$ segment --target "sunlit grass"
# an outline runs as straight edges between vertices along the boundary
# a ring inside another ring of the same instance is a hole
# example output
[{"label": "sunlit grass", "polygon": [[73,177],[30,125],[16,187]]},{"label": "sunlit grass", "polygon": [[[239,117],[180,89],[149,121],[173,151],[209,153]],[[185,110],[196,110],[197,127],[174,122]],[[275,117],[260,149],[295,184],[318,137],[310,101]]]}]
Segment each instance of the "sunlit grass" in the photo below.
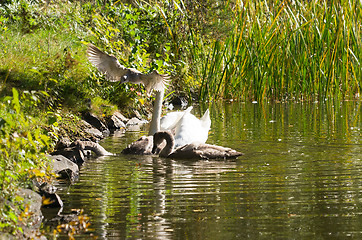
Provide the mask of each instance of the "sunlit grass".
[{"label": "sunlit grass", "polygon": [[78,58],[78,60],[74,59],[74,61],[85,60],[85,56],[76,56],[77,51],[83,51],[84,47],[81,43],[66,39],[66,35],[64,35],[55,31],[46,30],[42,31],[37,31],[36,33],[23,35],[13,31],[9,31],[2,34],[0,57],[0,61],[2,68],[15,72],[29,73],[36,69],[39,71],[47,71],[59,68],[57,65],[61,60],[65,61],[65,56],[68,52],[72,52],[73,58]]},{"label": "sunlit grass", "polygon": [[23,90],[37,90],[46,91],[51,97],[46,100],[48,104],[52,105],[55,101],[59,103],[67,102],[71,106],[82,105],[80,101],[86,94],[89,88],[81,86],[87,83],[89,76],[89,71],[84,53],[86,46],[77,40],[64,33],[50,30],[45,30],[39,29],[35,33],[21,34],[12,30],[3,33],[0,45],[0,76],[3,84],[0,89],[2,95],[7,95],[13,87]]},{"label": "sunlit grass", "polygon": [[200,90],[201,99],[231,98],[256,100],[269,99],[323,99],[327,97],[353,98],[360,95],[362,74],[361,67],[361,25],[358,19],[362,19],[361,3],[354,1],[346,1],[331,3],[326,1],[318,2],[305,2],[297,1],[293,4],[285,1],[273,5],[265,1],[253,3],[249,1],[235,12],[234,32],[223,41],[216,41],[207,59],[204,63],[201,77],[203,81]]}]

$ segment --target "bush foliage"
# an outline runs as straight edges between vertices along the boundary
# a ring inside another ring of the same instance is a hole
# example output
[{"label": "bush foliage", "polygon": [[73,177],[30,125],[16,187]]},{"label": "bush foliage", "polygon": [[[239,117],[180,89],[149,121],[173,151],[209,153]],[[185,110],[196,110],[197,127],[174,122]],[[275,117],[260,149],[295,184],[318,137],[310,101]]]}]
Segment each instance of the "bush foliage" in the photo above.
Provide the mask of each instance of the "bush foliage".
[{"label": "bush foliage", "polygon": [[4,230],[14,233],[21,230],[18,226],[18,222],[24,220],[24,214],[19,215],[14,213],[24,212],[24,207],[20,198],[15,196],[16,191],[21,187],[26,188],[32,186],[32,179],[39,178],[45,178],[49,175],[48,160],[45,156],[47,149],[51,148],[52,144],[49,134],[42,129],[39,124],[39,118],[36,118],[28,112],[38,113],[38,94],[35,93],[25,92],[20,95],[16,89],[12,89],[13,96],[4,98],[0,103],[0,170],[0,214],[1,218],[0,223],[0,230]]}]

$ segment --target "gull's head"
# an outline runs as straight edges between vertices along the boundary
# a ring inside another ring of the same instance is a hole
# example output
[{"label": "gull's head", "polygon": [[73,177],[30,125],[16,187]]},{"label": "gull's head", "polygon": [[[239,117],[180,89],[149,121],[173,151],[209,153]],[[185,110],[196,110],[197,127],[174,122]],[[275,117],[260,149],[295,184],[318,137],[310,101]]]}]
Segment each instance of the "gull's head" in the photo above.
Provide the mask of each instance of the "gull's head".
[{"label": "gull's head", "polygon": [[123,75],[125,76],[122,76],[120,80],[122,84],[123,83],[129,82],[129,78],[128,75]]}]

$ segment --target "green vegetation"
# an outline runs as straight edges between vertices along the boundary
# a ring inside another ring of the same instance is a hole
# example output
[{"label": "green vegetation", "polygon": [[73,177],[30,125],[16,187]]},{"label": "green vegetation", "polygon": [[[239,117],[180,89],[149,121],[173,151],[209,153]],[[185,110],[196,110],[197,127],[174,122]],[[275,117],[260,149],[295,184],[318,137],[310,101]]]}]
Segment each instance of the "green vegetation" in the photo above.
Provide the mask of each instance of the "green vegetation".
[{"label": "green vegetation", "polygon": [[323,99],[327,97],[350,99],[360,95],[361,91],[362,67],[361,68],[362,4],[358,1],[264,1],[256,3],[248,0],[244,6],[237,6],[238,8],[234,13],[233,30],[226,39],[215,41],[212,46],[207,58],[203,63],[202,76],[201,99],[236,98],[257,100],[272,99],[280,100],[289,99],[302,99],[306,100]]},{"label": "green vegetation", "polygon": [[361,1],[221,1],[217,0],[203,1],[185,1],[181,0],[161,1],[86,1],[7,0],[0,3],[0,89],[1,105],[0,114],[1,152],[1,189],[0,228],[16,233],[16,218],[13,211],[4,201],[11,200],[15,190],[20,184],[31,185],[29,176],[37,177],[36,169],[47,169],[43,154],[50,150],[58,134],[71,134],[72,130],[64,130],[57,124],[75,126],[78,118],[77,113],[87,108],[92,98],[92,109],[99,114],[110,114],[117,106],[126,114],[136,109],[142,112],[151,106],[151,99],[144,94],[142,86],[131,86],[108,82],[86,59],[85,52],[89,42],[116,56],[124,66],[136,68],[143,72],[155,70],[172,75],[172,82],[167,96],[174,92],[204,101],[218,99],[235,99],[243,101],[272,99],[277,100],[318,100],[330,97],[344,99],[359,98],[361,92],[362,6]]},{"label": "green vegetation", "polygon": [[[13,234],[19,238],[22,238],[23,229],[18,225],[27,225],[27,221],[31,218],[33,213],[29,212],[29,206],[24,206],[23,199],[17,195],[18,188],[34,188],[34,179],[39,183],[47,182],[51,182],[54,178],[47,154],[52,150],[59,136],[67,137],[70,139],[87,137],[86,133],[79,131],[79,118],[70,113],[64,113],[60,114],[52,111],[45,111],[40,100],[49,97],[47,93],[43,91],[34,92],[24,91],[20,93],[13,87],[11,97],[4,97],[0,102],[0,195],[0,232],[7,232]],[[80,215],[80,220],[85,217]]]},{"label": "green vegetation", "polygon": [[[47,176],[50,176],[48,166],[48,161],[45,157],[45,153],[51,146],[51,139],[48,133],[43,131],[39,126],[45,123],[39,123],[40,118],[34,118],[30,112],[39,113],[37,109],[38,96],[25,91],[20,97],[17,90],[13,89],[13,96],[5,98],[0,104],[0,136],[1,140],[0,145],[0,214],[1,218],[0,225],[0,229],[15,234],[23,229],[18,227],[20,221],[25,221],[30,215],[22,204],[22,198],[14,196],[19,187],[32,187],[32,179],[36,178],[46,180]],[[53,119],[53,113],[48,116],[42,116],[48,119]],[[19,211],[23,213],[18,216]]]},{"label": "green vegetation", "polygon": [[54,108],[61,106],[70,107],[77,112],[84,109],[88,98],[102,97],[105,105],[111,103],[123,108],[130,107],[139,108],[140,103],[149,102],[144,99],[139,100],[138,92],[143,89],[139,86],[129,86],[111,83],[107,82],[88,62],[85,55],[86,45],[90,41],[109,53],[117,56],[121,63],[128,67],[133,67],[145,72],[151,71],[154,69],[176,75],[175,66],[171,61],[171,43],[167,39],[167,28],[164,29],[165,34],[159,34],[162,30],[162,17],[155,13],[155,9],[148,5],[144,7],[136,8],[119,3],[106,5],[100,4],[95,6],[90,3],[67,2],[59,4],[49,4],[39,1],[15,1],[11,4],[5,5],[0,9],[2,17],[0,21],[1,25],[0,60],[1,66],[0,75],[3,80],[0,87],[0,95],[8,95],[13,87],[23,90],[42,90],[49,93],[50,98],[44,102]]},{"label": "green vegetation", "polygon": [[12,87],[47,91],[52,98],[47,100],[48,104],[71,106],[79,110],[84,108],[86,98],[100,97],[108,104],[114,104],[122,108],[128,107],[137,108],[149,99],[138,100],[141,87],[135,86],[133,91],[127,86],[107,82],[87,61],[85,55],[86,43],[91,42],[117,57],[123,65],[148,72],[154,69],[172,75],[173,82],[169,91],[175,90],[191,97],[199,97],[203,100],[226,98],[249,100],[323,99],[327,97],[334,97],[351,99],[361,92],[361,31],[362,7],[360,1],[264,1],[255,3],[251,1],[203,1],[195,3],[176,0],[164,2],[154,1],[133,1],[129,4],[118,1],[104,3],[100,1],[53,2],[48,4],[44,1],[19,0],[0,5],[1,46],[0,57],[0,77],[5,80],[0,89],[2,95],[9,93]]}]

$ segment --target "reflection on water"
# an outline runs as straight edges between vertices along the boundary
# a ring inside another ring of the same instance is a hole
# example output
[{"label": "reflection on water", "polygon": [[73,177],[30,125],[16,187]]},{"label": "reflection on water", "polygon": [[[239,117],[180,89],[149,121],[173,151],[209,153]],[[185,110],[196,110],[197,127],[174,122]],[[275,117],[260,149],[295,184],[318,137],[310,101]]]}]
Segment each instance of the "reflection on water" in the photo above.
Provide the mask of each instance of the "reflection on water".
[{"label": "reflection on water", "polygon": [[[271,104],[227,103],[211,105],[212,127],[208,143],[231,147],[246,154],[235,161],[179,161],[163,159],[153,156],[133,156],[121,155],[91,159],[82,167],[79,181],[71,186],[62,186],[61,196],[66,206],[65,213],[73,208],[81,208],[91,217],[94,233],[101,239],[265,239],[269,238],[282,239],[338,239],[351,237],[358,238],[362,237],[362,161],[361,145],[362,109],[360,102],[326,103],[279,103]],[[119,153],[127,145],[145,132],[116,134],[100,143],[109,151]],[[89,235],[77,235],[77,239],[87,239]],[[196,109],[197,116],[206,109]]]}]

